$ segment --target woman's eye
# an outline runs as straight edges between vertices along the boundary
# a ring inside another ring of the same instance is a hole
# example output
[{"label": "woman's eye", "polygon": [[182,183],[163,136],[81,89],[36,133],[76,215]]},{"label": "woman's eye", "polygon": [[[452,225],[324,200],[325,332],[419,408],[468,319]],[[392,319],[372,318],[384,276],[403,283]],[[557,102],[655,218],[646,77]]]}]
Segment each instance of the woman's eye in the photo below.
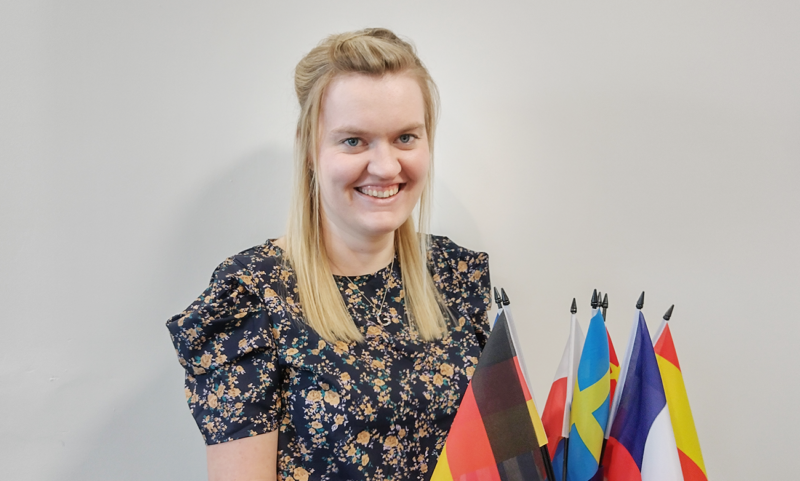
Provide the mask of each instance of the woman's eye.
[{"label": "woman's eye", "polygon": [[349,138],[344,141],[344,143],[347,145],[351,147],[357,147],[359,144],[359,139],[355,138]]},{"label": "woman's eye", "polygon": [[399,137],[399,141],[402,143],[410,143],[413,139],[414,137],[410,134],[404,134]]}]

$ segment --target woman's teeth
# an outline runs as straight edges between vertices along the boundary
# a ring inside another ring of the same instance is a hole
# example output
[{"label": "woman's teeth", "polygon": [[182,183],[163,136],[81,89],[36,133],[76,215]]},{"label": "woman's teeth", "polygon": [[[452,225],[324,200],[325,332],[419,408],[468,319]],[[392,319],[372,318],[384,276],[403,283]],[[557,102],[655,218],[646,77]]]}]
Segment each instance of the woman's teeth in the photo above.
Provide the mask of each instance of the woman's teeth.
[{"label": "woman's teeth", "polygon": [[391,197],[396,194],[399,190],[399,185],[396,185],[390,188],[382,190],[374,188],[367,187],[363,188],[357,188],[357,190],[363,194],[373,197],[380,198],[386,198]]}]

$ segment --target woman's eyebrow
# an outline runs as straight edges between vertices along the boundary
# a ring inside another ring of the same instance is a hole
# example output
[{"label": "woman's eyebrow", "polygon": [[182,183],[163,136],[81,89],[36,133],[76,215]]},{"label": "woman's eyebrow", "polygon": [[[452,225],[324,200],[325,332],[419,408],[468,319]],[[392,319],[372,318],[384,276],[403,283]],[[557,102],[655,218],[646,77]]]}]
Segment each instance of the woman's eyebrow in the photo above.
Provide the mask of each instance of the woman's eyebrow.
[{"label": "woman's eyebrow", "polygon": [[[359,127],[351,126],[343,126],[334,129],[330,131],[330,134],[335,136],[342,135],[362,136],[366,136],[371,133]],[[396,132],[407,132],[422,129],[424,128],[424,123],[414,123],[401,128]]]}]

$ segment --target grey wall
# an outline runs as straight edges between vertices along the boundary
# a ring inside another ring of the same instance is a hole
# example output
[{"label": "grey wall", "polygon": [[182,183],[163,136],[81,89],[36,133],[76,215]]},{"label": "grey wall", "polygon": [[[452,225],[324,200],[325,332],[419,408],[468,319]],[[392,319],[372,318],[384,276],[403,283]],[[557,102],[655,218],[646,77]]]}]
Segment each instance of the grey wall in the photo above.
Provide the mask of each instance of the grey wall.
[{"label": "grey wall", "polygon": [[567,336],[569,301],[577,295],[585,327],[591,288],[610,292],[609,329],[622,353],[639,291],[647,290],[646,314],[652,330],[669,304],[677,304],[672,326],[709,473],[714,480],[785,479],[797,472],[798,324],[794,313],[798,301],[800,176],[800,7],[796,2],[410,2],[12,1],[0,2],[0,306],[0,471],[4,480],[203,480],[204,448],[183,401],[182,375],[163,324],[202,291],[212,270],[222,258],[281,233],[286,211],[295,106],[291,81],[292,67],[324,34],[369,26],[387,26],[414,40],[441,89],[443,106],[437,150],[435,233],[445,233],[462,245],[490,252],[493,282],[506,287],[513,300],[536,398],[541,409]]}]

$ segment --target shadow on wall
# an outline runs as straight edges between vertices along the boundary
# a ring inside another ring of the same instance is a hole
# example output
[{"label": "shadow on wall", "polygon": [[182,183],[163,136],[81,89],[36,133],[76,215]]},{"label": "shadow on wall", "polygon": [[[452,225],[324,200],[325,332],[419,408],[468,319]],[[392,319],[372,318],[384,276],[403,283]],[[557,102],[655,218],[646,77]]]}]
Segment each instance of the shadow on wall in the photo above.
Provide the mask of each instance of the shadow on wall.
[{"label": "shadow on wall", "polygon": [[[85,445],[85,458],[72,464],[74,469],[53,477],[62,480],[189,480],[206,479],[205,456],[202,439],[186,406],[183,391],[183,371],[176,359],[164,324],[167,318],[183,309],[203,291],[215,266],[225,258],[283,232],[289,201],[291,174],[291,153],[262,150],[237,161],[179,206],[164,206],[170,224],[152,251],[157,258],[153,263],[152,281],[137,299],[149,299],[148,317],[140,322],[133,320],[131,342],[141,343],[135,350],[150,361],[141,365],[150,372],[141,372],[135,365],[121,366],[115,375],[147,380],[136,386],[127,385],[125,391],[109,393],[106,400],[117,405],[106,420],[86,420],[87,430],[76,442]],[[108,382],[109,390],[113,389],[120,382]],[[103,383],[104,379],[94,379],[93,383]]]}]

